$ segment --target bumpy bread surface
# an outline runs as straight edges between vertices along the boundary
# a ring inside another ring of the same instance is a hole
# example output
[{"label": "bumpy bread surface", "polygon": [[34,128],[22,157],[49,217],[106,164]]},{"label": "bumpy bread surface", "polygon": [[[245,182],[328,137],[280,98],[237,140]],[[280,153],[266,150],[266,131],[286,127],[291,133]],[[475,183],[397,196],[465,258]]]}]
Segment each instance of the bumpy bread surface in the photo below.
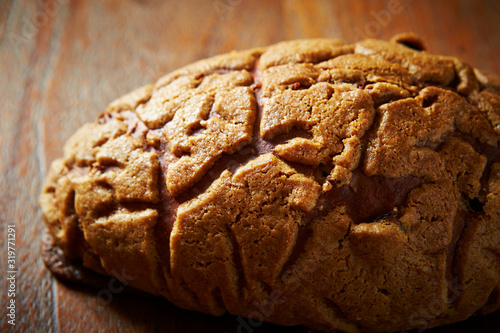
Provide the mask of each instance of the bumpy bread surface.
[{"label": "bumpy bread surface", "polygon": [[181,307],[218,315],[224,312],[285,325],[301,325],[327,331],[394,331],[436,326],[463,320],[473,314],[491,312],[500,308],[500,79],[475,69],[453,57],[437,56],[407,46],[423,45],[412,36],[399,36],[390,41],[366,40],[353,44],[327,39],[297,40],[242,52],[235,52],[195,63],[170,74],[113,102],[95,123],[83,126],[64,146],[64,157],[53,162],[40,201],[46,226],[55,243],[66,256],[101,274],[132,277],[125,282],[138,289],[162,296]]}]

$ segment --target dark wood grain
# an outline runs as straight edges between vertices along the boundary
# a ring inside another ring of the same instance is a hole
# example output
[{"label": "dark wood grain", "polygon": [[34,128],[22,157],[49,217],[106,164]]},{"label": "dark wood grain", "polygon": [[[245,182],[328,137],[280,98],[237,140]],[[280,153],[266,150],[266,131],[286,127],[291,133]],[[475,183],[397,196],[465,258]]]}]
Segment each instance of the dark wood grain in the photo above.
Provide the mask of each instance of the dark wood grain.
[{"label": "dark wood grain", "polygon": [[[14,1],[0,0],[0,182],[1,192],[0,209],[1,233],[0,269],[6,271],[6,225],[15,223],[18,270],[17,279],[17,323],[15,330],[6,323],[5,311],[7,282],[3,277],[0,281],[2,303],[0,331],[79,332],[245,332],[237,318],[228,315],[217,318],[178,309],[164,300],[123,293],[115,294],[108,305],[98,297],[100,290],[62,284],[56,281],[44,267],[40,257],[40,248],[43,225],[37,202],[43,179],[50,161],[61,155],[63,142],[82,124],[94,120],[110,101],[135,88],[155,80],[163,74],[196,60],[235,49],[245,49],[294,38],[323,37],[339,38],[352,41],[367,37],[387,39],[399,32],[413,31],[425,39],[430,52],[457,56],[476,67],[500,74],[500,1],[443,1],[427,0],[357,1],[263,1],[226,0],[204,1],[132,1],[64,0]],[[469,332],[473,327],[482,332],[492,332],[500,326],[497,313],[431,332]],[[284,328],[266,324],[252,330],[256,332],[297,332],[295,328]]]}]

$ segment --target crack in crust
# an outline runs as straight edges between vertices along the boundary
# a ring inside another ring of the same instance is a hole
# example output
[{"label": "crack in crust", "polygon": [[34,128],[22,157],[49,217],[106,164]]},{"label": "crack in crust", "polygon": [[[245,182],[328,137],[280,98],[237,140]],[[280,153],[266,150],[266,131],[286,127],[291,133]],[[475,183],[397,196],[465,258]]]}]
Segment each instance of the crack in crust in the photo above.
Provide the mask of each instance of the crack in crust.
[{"label": "crack in crust", "polygon": [[244,70],[221,75],[215,74],[205,77],[195,89],[183,93],[191,96],[178,109],[170,122],[166,125],[165,132],[172,153],[181,158],[170,163],[167,174],[167,183],[168,189],[173,196],[178,196],[195,185],[223,154],[231,154],[252,141],[253,124],[256,116],[256,103],[253,91],[249,86],[253,83],[253,79],[249,72]]},{"label": "crack in crust", "polygon": [[[425,323],[430,327],[462,320],[476,312],[487,313],[500,308],[500,153],[497,147],[500,133],[500,78],[473,68],[455,58],[428,54],[414,35],[395,36],[391,42],[367,40],[354,44],[324,39],[284,42],[273,46],[219,56],[187,66],[114,101],[96,123],[84,125],[64,146],[64,156],[53,163],[39,200],[46,226],[57,249],[48,251],[44,261],[60,275],[66,275],[54,257],[64,256],[98,273],[117,276],[126,272],[129,286],[163,297],[182,307],[214,314],[250,315],[267,304],[272,311],[263,319],[275,323],[349,332],[409,330]],[[450,283],[459,286],[450,292]]]}]

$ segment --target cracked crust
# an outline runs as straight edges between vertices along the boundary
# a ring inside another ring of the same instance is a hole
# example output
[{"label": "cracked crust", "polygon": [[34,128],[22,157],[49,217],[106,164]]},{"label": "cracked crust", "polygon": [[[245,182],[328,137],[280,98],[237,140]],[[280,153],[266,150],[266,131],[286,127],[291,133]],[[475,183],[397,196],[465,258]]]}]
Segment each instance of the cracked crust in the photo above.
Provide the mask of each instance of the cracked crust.
[{"label": "cracked crust", "polygon": [[245,318],[265,309],[263,320],[284,325],[300,325],[328,331],[399,331],[454,323],[477,313],[488,313],[500,309],[500,129],[500,78],[481,72],[455,58],[426,54],[423,42],[411,34],[394,37],[390,42],[367,40],[354,44],[325,39],[284,42],[273,46],[219,56],[182,68],[113,102],[94,124],[86,124],[64,145],[64,157],[53,162],[39,200],[51,242],[43,255],[47,266],[59,276],[96,285],[94,276],[81,267],[117,278],[125,271],[130,287],[165,297],[178,306],[217,315],[226,311]]}]

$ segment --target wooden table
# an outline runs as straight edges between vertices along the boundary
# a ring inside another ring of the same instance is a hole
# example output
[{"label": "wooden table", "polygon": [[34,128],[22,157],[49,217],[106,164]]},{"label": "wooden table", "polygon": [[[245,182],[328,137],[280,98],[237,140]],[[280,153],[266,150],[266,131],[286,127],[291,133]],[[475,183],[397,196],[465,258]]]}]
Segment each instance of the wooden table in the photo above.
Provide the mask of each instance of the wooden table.
[{"label": "wooden table", "polygon": [[[37,202],[43,179],[50,161],[61,155],[63,142],[82,124],[93,120],[115,98],[137,87],[155,80],[165,73],[196,60],[235,49],[244,49],[269,44],[287,39],[325,36],[354,41],[366,37],[388,39],[398,32],[413,31],[425,38],[430,52],[458,56],[476,67],[500,74],[500,1],[444,1],[428,0],[354,1],[244,1],[240,0],[188,1],[49,0],[29,1],[0,0],[0,181],[1,191],[0,210],[1,232],[0,268],[4,271],[7,266],[7,224],[15,225],[16,236],[17,284],[17,331],[62,332],[135,332],[150,331],[173,332],[237,332],[239,323],[236,317],[215,318],[178,309],[163,300],[145,298],[125,293],[114,294],[111,304],[106,305],[99,301],[96,289],[61,284],[45,269],[40,256],[40,239],[44,228]],[[480,332],[491,332],[499,323],[498,313],[482,318],[476,318],[440,331],[469,332],[473,326]],[[0,279],[1,297],[1,331],[13,331],[6,319],[7,280]],[[267,324],[260,327],[253,332],[296,332]]]}]

